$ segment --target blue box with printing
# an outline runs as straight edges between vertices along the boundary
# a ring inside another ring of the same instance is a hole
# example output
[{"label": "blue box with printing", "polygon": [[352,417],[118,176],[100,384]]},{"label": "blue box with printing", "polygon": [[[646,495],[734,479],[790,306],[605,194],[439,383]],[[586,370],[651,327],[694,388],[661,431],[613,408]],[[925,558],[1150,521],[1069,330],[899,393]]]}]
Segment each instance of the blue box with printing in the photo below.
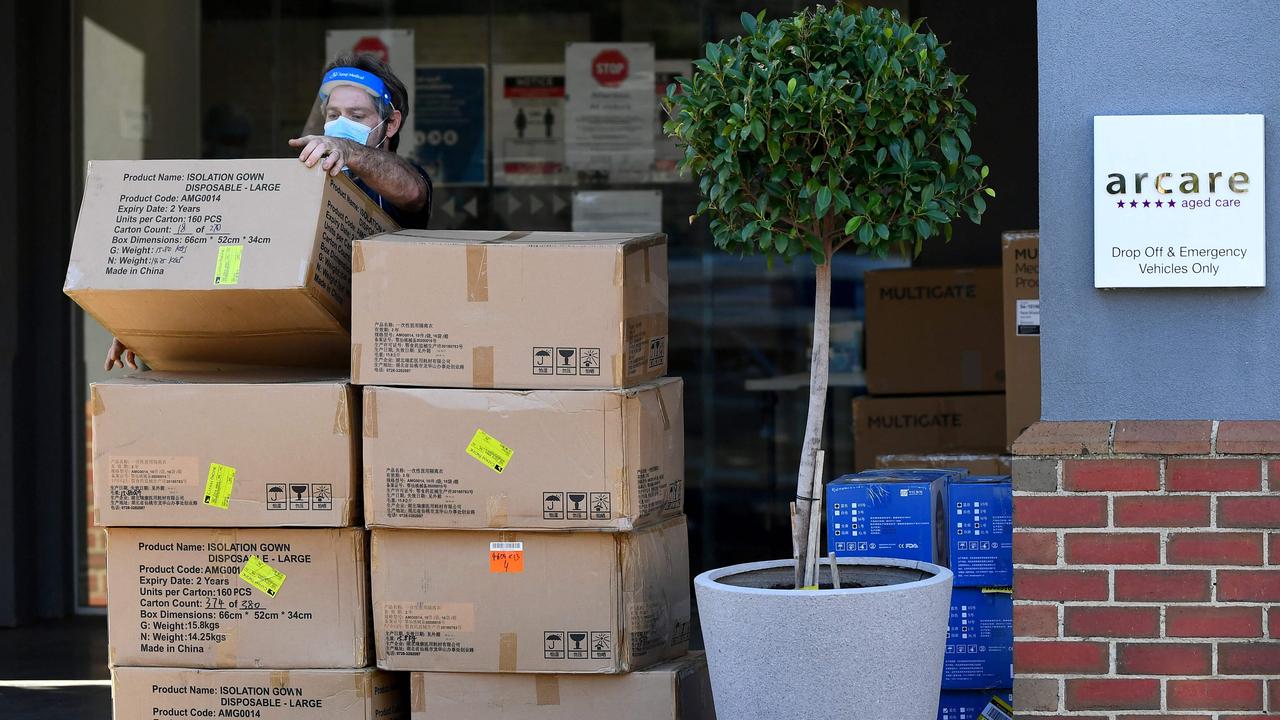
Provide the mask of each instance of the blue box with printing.
[{"label": "blue box with printing", "polygon": [[982,712],[994,696],[998,696],[1007,702],[1011,702],[1011,689],[987,689],[985,690],[943,690],[941,693],[937,720],[978,720]]},{"label": "blue box with printing", "polygon": [[840,557],[880,557],[923,561],[947,566],[947,549],[945,530],[945,501],[947,481],[958,474],[954,471],[924,470],[879,470],[844,476],[826,486],[827,549]]},{"label": "blue box with printing", "polygon": [[947,521],[950,567],[954,574],[955,587],[1011,586],[1013,581],[1013,497],[1010,476],[965,476],[951,479],[948,489]]},{"label": "blue box with printing", "polygon": [[1007,588],[995,590],[987,588],[953,588],[944,664],[942,688],[948,690],[1008,687],[1012,685],[1013,639],[1013,598]]}]

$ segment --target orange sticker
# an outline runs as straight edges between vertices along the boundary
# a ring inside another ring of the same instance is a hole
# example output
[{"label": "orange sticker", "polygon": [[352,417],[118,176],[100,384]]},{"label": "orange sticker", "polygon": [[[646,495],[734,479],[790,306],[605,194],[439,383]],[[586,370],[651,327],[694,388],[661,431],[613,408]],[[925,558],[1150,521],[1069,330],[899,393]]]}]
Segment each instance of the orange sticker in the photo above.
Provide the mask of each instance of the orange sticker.
[{"label": "orange sticker", "polygon": [[522,573],[524,569],[523,542],[491,542],[489,550],[489,573]]}]

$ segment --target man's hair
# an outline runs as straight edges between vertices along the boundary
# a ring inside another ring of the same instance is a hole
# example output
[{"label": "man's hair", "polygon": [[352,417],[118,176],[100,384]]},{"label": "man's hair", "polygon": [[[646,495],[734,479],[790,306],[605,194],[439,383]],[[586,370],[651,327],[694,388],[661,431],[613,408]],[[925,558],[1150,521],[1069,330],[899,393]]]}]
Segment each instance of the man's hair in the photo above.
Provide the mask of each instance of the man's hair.
[{"label": "man's hair", "polygon": [[[401,129],[388,141],[388,150],[395,152],[398,146],[400,137],[405,129],[409,113],[406,86],[392,71],[389,65],[376,56],[372,54],[344,52],[335,57],[324,69],[324,74],[337,67],[353,67],[370,73],[382,80],[391,97],[394,108],[402,113]],[[390,117],[392,110],[381,98],[371,98],[383,121]]]}]

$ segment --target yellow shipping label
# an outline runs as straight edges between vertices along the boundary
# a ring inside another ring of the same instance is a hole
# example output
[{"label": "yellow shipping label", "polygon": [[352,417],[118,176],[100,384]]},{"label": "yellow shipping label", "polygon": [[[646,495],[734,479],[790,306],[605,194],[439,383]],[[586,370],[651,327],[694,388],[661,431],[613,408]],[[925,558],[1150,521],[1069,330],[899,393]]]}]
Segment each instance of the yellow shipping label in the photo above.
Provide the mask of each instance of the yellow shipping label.
[{"label": "yellow shipping label", "polygon": [[236,471],[234,467],[227,466],[216,463],[210,463],[203,499],[204,504],[224,509],[229,509],[229,499],[233,489]]},{"label": "yellow shipping label", "polygon": [[214,285],[233,285],[238,284],[243,250],[243,245],[223,245],[218,248],[214,281]]},{"label": "yellow shipping label", "polygon": [[255,588],[273,597],[277,595],[286,578],[285,574],[269,566],[256,555],[251,555],[239,574],[240,578]]},{"label": "yellow shipping label", "polygon": [[496,472],[502,473],[508,465],[514,451],[479,428],[466,448],[467,453],[483,464],[491,468]]}]

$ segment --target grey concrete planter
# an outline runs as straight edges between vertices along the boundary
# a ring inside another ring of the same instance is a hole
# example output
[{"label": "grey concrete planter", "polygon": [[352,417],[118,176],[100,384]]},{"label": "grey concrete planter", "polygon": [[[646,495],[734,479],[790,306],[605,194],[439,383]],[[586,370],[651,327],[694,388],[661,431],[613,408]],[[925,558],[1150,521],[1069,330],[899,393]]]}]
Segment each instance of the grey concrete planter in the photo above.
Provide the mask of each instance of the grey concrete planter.
[{"label": "grey concrete planter", "polygon": [[[791,588],[794,564],[791,560],[750,563],[712,570],[695,577],[694,583],[718,720],[794,720],[848,718],[875,720],[936,720],[952,587],[951,570],[921,562],[871,558],[840,559],[842,590],[797,591]],[[824,560],[820,588],[832,587]]]}]

